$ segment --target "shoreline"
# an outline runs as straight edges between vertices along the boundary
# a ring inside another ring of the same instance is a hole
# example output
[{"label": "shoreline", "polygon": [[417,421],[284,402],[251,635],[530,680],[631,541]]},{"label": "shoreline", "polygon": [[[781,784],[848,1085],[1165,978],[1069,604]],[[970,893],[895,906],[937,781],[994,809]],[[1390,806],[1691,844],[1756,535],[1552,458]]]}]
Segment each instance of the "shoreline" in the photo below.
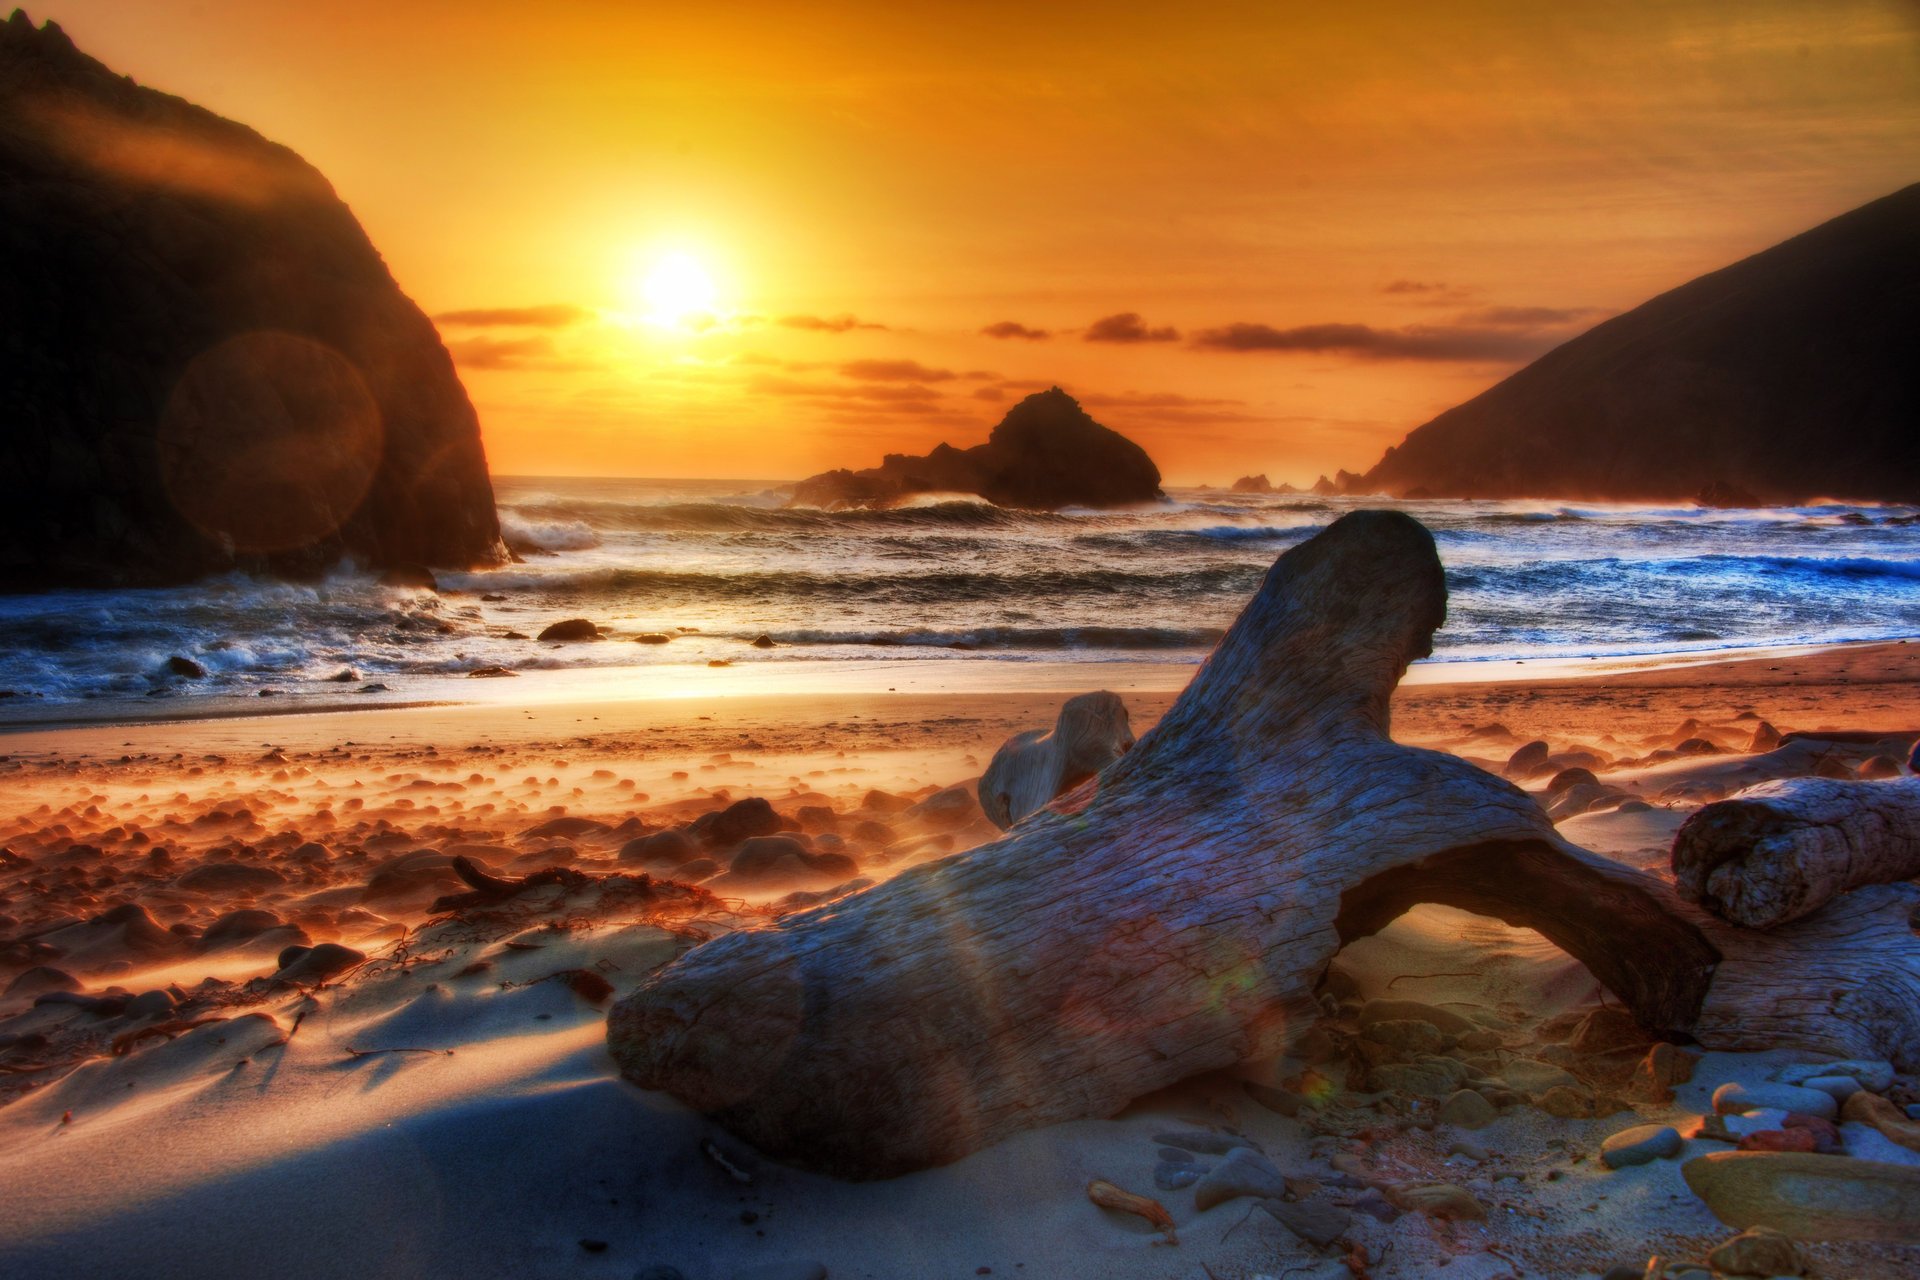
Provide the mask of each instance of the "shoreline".
[{"label": "shoreline", "polygon": [[[1098,688],[1124,694],[1179,694],[1204,660],[1105,660],[1017,662],[982,660],[875,661],[749,663],[718,668],[690,664],[533,670],[519,673],[512,682],[492,680],[487,697],[457,696],[472,683],[468,676],[411,679],[411,688],[369,696],[326,690],[282,694],[267,706],[259,696],[200,696],[163,709],[144,705],[144,700],[61,704],[40,708],[43,714],[11,717],[0,711],[0,739],[35,733],[223,721],[280,721],[293,717],[490,708],[505,713],[526,708],[740,699],[901,696],[1069,695]],[[1400,684],[1402,689],[1466,686],[1533,685],[1639,677],[1664,672],[1705,674],[1722,668],[1827,655],[1854,655],[1864,660],[1920,646],[1900,639],[1805,645],[1763,645],[1647,654],[1521,659],[1426,659],[1413,664]]]}]

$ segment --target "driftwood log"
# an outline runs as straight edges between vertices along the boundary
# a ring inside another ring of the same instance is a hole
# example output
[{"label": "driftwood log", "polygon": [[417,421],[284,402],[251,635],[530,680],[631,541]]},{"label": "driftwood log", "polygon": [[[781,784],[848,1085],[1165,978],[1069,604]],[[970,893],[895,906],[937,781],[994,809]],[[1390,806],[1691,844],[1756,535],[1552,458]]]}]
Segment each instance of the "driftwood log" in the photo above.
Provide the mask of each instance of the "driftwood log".
[{"label": "driftwood log", "polygon": [[1676,836],[1671,859],[1677,887],[1684,896],[1726,919],[1750,928],[1768,928],[1809,916],[1835,897],[1862,886],[1900,882],[1920,877],[1920,779],[1845,781],[1822,778],[1797,778],[1760,784],[1726,800],[1707,805],[1687,819]]},{"label": "driftwood log", "polygon": [[1064,703],[1052,731],[1030,730],[1011,737],[995,754],[980,781],[979,796],[982,809],[994,824],[1005,830],[1103,770],[1133,747],[1135,740],[1124,703],[1115,693],[1100,691],[1075,696]]},{"label": "driftwood log", "polygon": [[608,1045],[625,1074],[641,1086],[668,1091],[777,1158],[851,1177],[884,1177],[951,1161],[1028,1127],[1115,1112],[1133,1098],[1191,1075],[1281,1053],[1316,1017],[1314,989],[1337,950],[1422,902],[1446,903],[1536,929],[1588,967],[1649,1029],[1732,1049],[1786,1045],[1920,1066],[1920,955],[1908,922],[1920,889],[1879,885],[1837,900],[1815,916],[1767,933],[1735,928],[1683,901],[1667,882],[1571,846],[1528,794],[1452,756],[1398,745],[1388,737],[1388,701],[1408,662],[1427,653],[1445,610],[1444,576],[1430,534],[1404,514],[1360,511],[1281,556],[1240,618],[1159,725],[1102,775],[1085,806],[1039,812],[996,843],[913,869],[853,897],[702,945],[660,971],[611,1011]]}]

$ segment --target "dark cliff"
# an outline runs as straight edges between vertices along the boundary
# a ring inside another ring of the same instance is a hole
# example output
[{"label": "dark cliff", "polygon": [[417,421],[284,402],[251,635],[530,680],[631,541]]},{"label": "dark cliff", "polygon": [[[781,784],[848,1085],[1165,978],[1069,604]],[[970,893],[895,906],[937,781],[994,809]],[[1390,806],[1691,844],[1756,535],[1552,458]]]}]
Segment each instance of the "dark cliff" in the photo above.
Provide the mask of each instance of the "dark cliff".
[{"label": "dark cliff", "polygon": [[1423,425],[1351,486],[1352,491],[1442,496],[1664,499],[1736,493],[1775,503],[1824,496],[1854,500],[1920,501],[1920,243],[1920,184],[1852,211],[1781,244],[1654,298],[1548,353],[1491,389]]},{"label": "dark cliff", "polygon": [[54,23],[36,30],[18,11],[0,29],[0,588],[173,582],[232,568],[308,575],[347,555],[364,564],[472,565],[497,558],[500,536],[476,416],[432,323],[398,288],[366,235],[323,177],[291,151],[183,100],[136,85],[81,53]]},{"label": "dark cliff", "polygon": [[1069,506],[1111,507],[1161,499],[1159,469],[1140,446],[1092,419],[1072,397],[1057,387],[1027,397],[1007,413],[985,443],[962,451],[942,443],[925,456],[888,455],[878,469],[829,471],[798,484],[793,503],[813,506],[884,505],[924,492],[974,493],[1000,506],[1052,510]]}]

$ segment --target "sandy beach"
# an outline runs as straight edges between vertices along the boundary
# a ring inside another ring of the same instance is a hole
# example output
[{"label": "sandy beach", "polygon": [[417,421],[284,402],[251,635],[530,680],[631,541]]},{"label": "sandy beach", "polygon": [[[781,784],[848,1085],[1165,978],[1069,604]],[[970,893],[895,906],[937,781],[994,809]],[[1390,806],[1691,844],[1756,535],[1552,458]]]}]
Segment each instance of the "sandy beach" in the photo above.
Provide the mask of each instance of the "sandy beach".
[{"label": "sandy beach", "polygon": [[[1517,1084],[1478,1129],[1436,1122],[1434,1101],[1374,1088],[1354,1060],[1254,1064],[1140,1099],[1119,1115],[1038,1129],[946,1167],[875,1183],[846,1183],[767,1162],[676,1102],[622,1082],[604,1044],[605,1007],[688,947],[996,837],[968,790],[1011,732],[1047,726],[1086,669],[1054,669],[1009,690],[768,692],[747,682],[637,696],[19,729],[0,739],[5,782],[0,1025],[0,1271],[26,1276],[199,1275],[800,1276],[1587,1276],[1655,1254],[1698,1259],[1731,1234],[1687,1188],[1671,1158],[1613,1172],[1595,1158],[1604,1137],[1636,1123],[1698,1131],[1719,1083],[1764,1080],[1797,1054],[1707,1054],[1668,1102],[1618,1102],[1621,1044],[1576,1049],[1583,1018],[1608,1002],[1591,974],[1536,934],[1446,908],[1423,907],[1337,958],[1325,995],[1338,1020],[1363,1016],[1369,1000],[1413,1001],[1473,1020],[1472,1057],[1488,1074],[1542,1059],[1606,1113],[1555,1116]],[[1556,760],[1586,760],[1598,785],[1559,821],[1574,842],[1635,866],[1662,866],[1674,830],[1691,809],[1765,777],[1860,766],[1912,739],[1920,722],[1920,646],[1886,643],[1707,662],[1475,682],[1421,667],[1394,700],[1395,736],[1500,770],[1523,744],[1543,739]],[[1204,1209],[1162,1156],[1201,1168],[1243,1141],[1263,1148],[1306,1213],[1288,1225],[1241,1196]],[[770,855],[754,867],[727,860],[740,840],[642,843],[756,797],[771,802]],[[1907,1276],[1920,1255],[1886,1244],[1806,1244],[1820,1276]],[[1144,666],[1111,672],[1140,734],[1163,714],[1191,669]],[[1458,1185],[1484,1216],[1405,1211],[1380,1194],[1408,1182]],[[1093,1178],[1157,1199],[1172,1216],[1177,1246],[1142,1219],[1088,1203]],[[456,856],[500,878],[566,868],[536,890],[488,902],[450,866]],[[1859,1123],[1837,1129],[1848,1152],[1920,1167],[1920,1157]],[[1876,730],[1891,744],[1800,740],[1756,754],[1755,734]],[[1546,772],[1519,781],[1565,809]],[[1731,1144],[1697,1136],[1688,1154]]]}]

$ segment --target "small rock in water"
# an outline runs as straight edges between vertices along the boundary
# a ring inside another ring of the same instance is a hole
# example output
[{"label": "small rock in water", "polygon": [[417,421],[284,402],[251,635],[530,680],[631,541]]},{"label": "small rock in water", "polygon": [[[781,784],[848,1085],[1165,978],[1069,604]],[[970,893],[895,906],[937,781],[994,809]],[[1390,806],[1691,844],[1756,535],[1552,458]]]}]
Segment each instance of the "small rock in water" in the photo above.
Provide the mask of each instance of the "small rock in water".
[{"label": "small rock in water", "polygon": [[1438,1118],[1441,1123],[1468,1129],[1481,1129],[1496,1119],[1498,1113],[1491,1103],[1479,1092],[1468,1089],[1458,1091],[1447,1098],[1438,1111]]},{"label": "small rock in water", "polygon": [[1195,1205],[1201,1212],[1240,1197],[1281,1198],[1286,1192],[1285,1178],[1266,1157],[1248,1147],[1234,1148],[1217,1166],[1202,1177],[1195,1186]]},{"label": "small rock in water", "polygon": [[1721,1114],[1740,1114],[1759,1109],[1775,1109],[1827,1118],[1837,1115],[1838,1104],[1833,1095],[1816,1090],[1788,1084],[1745,1085],[1738,1082],[1728,1082],[1714,1091],[1712,1102],[1714,1112]]},{"label": "small rock in water", "polygon": [[1649,1124],[1636,1126],[1618,1132],[1603,1140],[1600,1159],[1608,1168],[1617,1169],[1644,1164],[1678,1155],[1684,1144],[1678,1131],[1670,1126]]},{"label": "small rock in water", "polygon": [[599,627],[589,619],[574,618],[552,623],[538,633],[537,640],[545,642],[572,642],[598,640],[601,634]]},{"label": "small rock in water", "polygon": [[1716,1271],[1730,1275],[1767,1277],[1804,1275],[1806,1268],[1806,1259],[1796,1243],[1786,1235],[1763,1227],[1754,1227],[1728,1240],[1708,1254],[1708,1261]]}]

